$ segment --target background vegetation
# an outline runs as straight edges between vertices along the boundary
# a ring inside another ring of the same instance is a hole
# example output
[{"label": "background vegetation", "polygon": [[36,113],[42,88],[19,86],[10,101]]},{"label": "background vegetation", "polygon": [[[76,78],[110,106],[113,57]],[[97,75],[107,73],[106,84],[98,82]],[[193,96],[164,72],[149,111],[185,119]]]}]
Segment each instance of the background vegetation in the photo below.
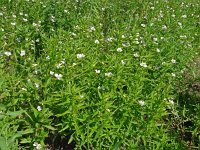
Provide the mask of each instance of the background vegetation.
[{"label": "background vegetation", "polygon": [[95,150],[106,149],[117,150],[150,149],[165,150],[172,149],[176,150],[185,149],[198,149],[200,138],[200,93],[199,33],[199,2],[195,0],[160,0],[156,1],[148,0],[75,0],[43,0],[21,0],[17,1],[9,0],[0,0],[0,146],[0,150],[21,149],[80,149]]}]

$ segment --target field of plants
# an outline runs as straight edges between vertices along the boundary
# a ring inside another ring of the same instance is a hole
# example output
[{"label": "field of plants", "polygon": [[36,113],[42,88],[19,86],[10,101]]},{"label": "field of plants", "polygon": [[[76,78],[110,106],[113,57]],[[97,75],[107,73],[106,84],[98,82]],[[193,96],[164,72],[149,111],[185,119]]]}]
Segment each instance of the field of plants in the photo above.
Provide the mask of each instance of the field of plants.
[{"label": "field of plants", "polygon": [[200,150],[200,35],[200,2],[195,0],[85,0],[0,0],[0,150],[84,150]]}]

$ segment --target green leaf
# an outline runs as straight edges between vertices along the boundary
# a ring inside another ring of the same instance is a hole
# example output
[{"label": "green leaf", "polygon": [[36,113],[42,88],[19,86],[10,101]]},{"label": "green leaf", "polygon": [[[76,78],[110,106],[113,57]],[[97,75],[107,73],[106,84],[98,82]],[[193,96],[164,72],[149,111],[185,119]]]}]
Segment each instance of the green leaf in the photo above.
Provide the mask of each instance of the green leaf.
[{"label": "green leaf", "polygon": [[30,143],[32,142],[31,139],[22,139],[20,142],[21,144]]},{"label": "green leaf", "polygon": [[119,149],[122,142],[122,141],[121,139],[118,143],[117,141],[113,147],[113,150],[118,150]]},{"label": "green leaf", "polygon": [[34,113],[34,117],[37,118],[38,114],[39,114],[36,108],[30,103],[29,103]]},{"label": "green leaf", "polygon": [[58,117],[65,116],[66,114],[70,114],[70,111],[68,110],[60,114],[55,115]]},{"label": "green leaf", "polygon": [[15,140],[23,135],[19,132],[17,133],[10,138],[8,140],[8,145],[10,145],[14,144]]},{"label": "green leaf", "polygon": [[19,132],[23,135],[33,133],[34,133],[34,129],[26,129],[28,130],[20,131]]},{"label": "green leaf", "polygon": [[6,113],[7,115],[12,117],[16,117],[22,114],[23,113],[25,112],[22,110],[19,111],[9,112]]},{"label": "green leaf", "polygon": [[2,137],[0,137],[0,150],[8,150],[8,148],[6,142],[6,138]]},{"label": "green leaf", "polygon": [[73,140],[73,133],[70,137],[70,138],[68,142],[69,145]]},{"label": "green leaf", "polygon": [[58,132],[60,132],[64,131],[69,128],[69,125],[67,125]]},{"label": "green leaf", "polygon": [[[0,110],[6,110],[6,106],[2,104],[0,104]],[[1,95],[0,98],[1,100]]]},{"label": "green leaf", "polygon": [[49,125],[42,125],[48,129],[53,130],[57,130],[55,128]]},{"label": "green leaf", "polygon": [[28,111],[25,111],[25,113],[29,118],[31,122],[34,122],[35,118],[34,118],[30,115],[26,112]]}]

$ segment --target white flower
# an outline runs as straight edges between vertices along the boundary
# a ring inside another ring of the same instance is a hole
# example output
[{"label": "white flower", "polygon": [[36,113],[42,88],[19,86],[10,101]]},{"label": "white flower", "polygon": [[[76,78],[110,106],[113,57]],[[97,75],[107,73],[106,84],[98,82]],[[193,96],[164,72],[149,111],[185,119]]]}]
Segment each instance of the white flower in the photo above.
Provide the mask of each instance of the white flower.
[{"label": "white flower", "polygon": [[177,60],[173,59],[170,61],[175,64],[177,62],[175,61]]},{"label": "white flower", "polygon": [[165,30],[167,29],[167,26],[166,25],[162,25],[162,29]]},{"label": "white flower", "polygon": [[156,8],[152,6],[152,7],[149,8],[152,10],[154,10]]},{"label": "white flower", "polygon": [[60,63],[55,66],[58,68],[59,68],[63,65]]},{"label": "white flower", "polygon": [[170,74],[174,77],[176,77],[176,74],[172,73]]},{"label": "white flower", "polygon": [[62,78],[62,74],[59,74],[55,73],[55,77],[59,80]]},{"label": "white flower", "polygon": [[158,40],[158,38],[153,38],[153,39],[156,43]]},{"label": "white flower", "polygon": [[47,56],[46,59],[49,60],[50,58],[50,56]]},{"label": "white flower", "polygon": [[169,100],[169,103],[172,105],[174,105],[174,101],[173,100]]},{"label": "white flower", "polygon": [[126,42],[122,43],[122,46],[125,47],[129,47],[130,45],[130,43],[129,42]]},{"label": "white flower", "polygon": [[52,71],[50,71],[50,75],[54,75],[54,72]]},{"label": "white flower", "polygon": [[139,100],[138,103],[142,106],[146,105],[145,104],[145,102],[141,100]]},{"label": "white flower", "polygon": [[97,74],[101,73],[99,72],[101,71],[96,69],[95,71]]},{"label": "white flower", "polygon": [[164,15],[161,10],[160,14],[159,14],[162,19]]},{"label": "white flower", "polygon": [[80,99],[84,98],[84,95],[80,95]]},{"label": "white flower", "polygon": [[141,24],[141,26],[145,28],[147,26],[145,24]]},{"label": "white flower", "polygon": [[109,42],[112,42],[113,40],[113,38],[111,37],[109,38],[107,38],[108,43]]},{"label": "white flower", "polygon": [[165,65],[166,63],[167,62],[162,62],[162,65]]},{"label": "white flower", "polygon": [[96,30],[94,26],[90,27],[90,32],[92,32]]},{"label": "white flower", "polygon": [[187,18],[187,15],[183,15],[180,17],[184,18]]},{"label": "white flower", "polygon": [[38,150],[42,149],[42,148],[41,144],[39,144],[36,142],[34,142],[33,146]]},{"label": "white flower", "polygon": [[59,63],[63,65],[65,64],[65,60],[63,60]]},{"label": "white flower", "polygon": [[81,26],[77,25],[76,24],[75,29],[80,29],[80,27]]},{"label": "white flower", "polygon": [[85,55],[83,54],[77,54],[77,58],[80,59],[85,57]]},{"label": "white flower", "polygon": [[182,27],[182,23],[180,22],[178,22],[178,24],[180,27],[181,29]]},{"label": "white flower", "polygon": [[49,19],[53,22],[55,22],[55,20],[53,18]]},{"label": "white flower", "polygon": [[35,27],[38,25],[35,23],[31,24]]},{"label": "white flower", "polygon": [[37,106],[37,110],[39,111],[43,111],[42,110],[41,106]]},{"label": "white flower", "polygon": [[100,43],[99,40],[95,40],[95,44],[99,44]]},{"label": "white flower", "polygon": [[19,37],[17,38],[16,39],[17,42],[21,42],[21,38]]},{"label": "white flower", "polygon": [[110,112],[110,109],[105,109],[109,112]]},{"label": "white flower", "polygon": [[33,67],[35,67],[39,64],[32,64]]},{"label": "white flower", "polygon": [[76,33],[72,32],[72,34],[71,32],[72,36],[76,36]]},{"label": "white flower", "polygon": [[140,35],[140,33],[138,31],[136,34],[136,37],[139,37]]},{"label": "white flower", "polygon": [[146,69],[147,65],[147,64],[143,62],[139,64],[141,65],[139,66],[145,67]]},{"label": "white flower", "polygon": [[7,56],[11,56],[12,54],[13,53],[7,51],[3,53]]},{"label": "white flower", "polygon": [[125,35],[122,35],[122,38],[125,38]]},{"label": "white flower", "polygon": [[59,41],[58,44],[62,44],[62,41]]},{"label": "white flower", "polygon": [[14,26],[17,24],[15,22],[11,22],[11,25]]},{"label": "white flower", "polygon": [[59,69],[62,65],[61,63],[60,63],[55,66]]},{"label": "white flower", "polygon": [[112,72],[107,72],[109,73],[105,73],[105,76],[109,77],[113,76]]},{"label": "white flower", "polygon": [[55,22],[55,17],[53,16],[51,16],[50,19],[52,22]]},{"label": "white flower", "polygon": [[26,88],[22,88],[23,91],[27,91],[27,89]]},{"label": "white flower", "polygon": [[105,87],[102,85],[101,87],[99,84],[98,89],[99,90],[105,90]]},{"label": "white flower", "polygon": [[35,83],[35,87],[38,88],[39,88],[39,84],[37,83]]},{"label": "white flower", "polygon": [[150,26],[153,26],[154,24],[155,23],[150,23]]},{"label": "white flower", "polygon": [[121,60],[121,64],[124,65],[126,64],[124,60]]},{"label": "white flower", "polygon": [[117,48],[117,52],[122,52],[123,51],[122,48]]},{"label": "white flower", "polygon": [[25,18],[23,18],[23,21],[25,22],[29,21]]},{"label": "white flower", "polygon": [[140,42],[136,40],[136,41],[133,42],[138,45],[139,43],[140,45]]},{"label": "white flower", "polygon": [[25,56],[25,51],[23,49],[20,53],[20,56]]},{"label": "white flower", "polygon": [[35,147],[39,144],[36,142],[34,142],[33,145]]},{"label": "white flower", "polygon": [[180,35],[180,38],[183,39],[187,39],[187,36],[185,35]]},{"label": "white flower", "polygon": [[135,56],[133,57],[139,57],[139,54],[137,53],[132,54]]},{"label": "white flower", "polygon": [[158,47],[156,50],[159,54],[160,50]]}]

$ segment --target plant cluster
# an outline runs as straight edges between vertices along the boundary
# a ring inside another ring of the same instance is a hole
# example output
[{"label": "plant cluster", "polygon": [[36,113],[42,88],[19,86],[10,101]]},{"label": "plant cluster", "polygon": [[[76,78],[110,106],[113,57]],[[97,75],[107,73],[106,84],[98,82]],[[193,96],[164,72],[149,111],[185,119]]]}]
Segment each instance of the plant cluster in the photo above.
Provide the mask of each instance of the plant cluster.
[{"label": "plant cluster", "polygon": [[0,149],[4,150],[13,149],[68,149],[72,147],[76,149],[98,150],[105,149],[131,149],[182,149],[191,148],[198,149],[200,137],[199,99],[192,103],[188,102],[188,98],[195,99],[190,95],[183,98],[182,92],[185,84],[177,87],[183,80],[185,74],[186,66],[195,56],[199,55],[199,4],[197,0],[171,0],[121,0],[117,1],[113,0],[56,0],[21,0],[17,1],[9,0],[0,0]]}]

